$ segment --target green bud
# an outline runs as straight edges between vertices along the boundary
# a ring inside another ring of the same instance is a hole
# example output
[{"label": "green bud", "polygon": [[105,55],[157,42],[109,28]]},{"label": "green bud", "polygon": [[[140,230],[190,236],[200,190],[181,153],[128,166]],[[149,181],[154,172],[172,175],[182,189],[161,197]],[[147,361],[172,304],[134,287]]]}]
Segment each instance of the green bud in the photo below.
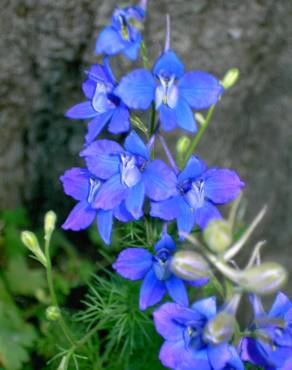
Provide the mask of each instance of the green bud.
[{"label": "green bud", "polygon": [[190,140],[187,136],[181,136],[178,140],[176,145],[176,149],[177,153],[179,156],[183,156],[188,149],[191,141]]},{"label": "green bud", "polygon": [[227,72],[223,78],[221,82],[225,90],[229,89],[230,88],[235,85],[239,78],[239,74],[240,74],[238,69],[237,68],[233,68],[228,71]]},{"label": "green bud", "polygon": [[61,314],[60,309],[56,306],[49,306],[46,310],[46,316],[49,321],[58,321],[60,318]]},{"label": "green bud", "polygon": [[55,212],[51,211],[49,211],[45,214],[44,223],[44,228],[46,237],[48,236],[50,237],[55,228],[56,220],[56,216]]},{"label": "green bud", "polygon": [[204,116],[200,113],[195,113],[195,118],[198,123],[202,126],[205,124],[205,120]]},{"label": "green bud", "polygon": [[199,254],[197,252],[186,250],[182,250],[184,251],[179,251],[174,254],[171,260],[171,264],[170,269],[177,275],[186,280],[191,281],[209,277],[211,272],[208,262]]},{"label": "green bud", "polygon": [[238,284],[245,290],[256,294],[263,295],[271,294],[276,292],[286,283],[288,275],[287,272],[283,266],[277,263],[273,262],[267,262],[260,265],[252,267],[242,271],[239,275],[238,280]]},{"label": "green bud", "polygon": [[38,261],[43,264],[44,267],[48,266],[47,265],[47,261],[45,256],[39,245],[38,240],[34,233],[33,233],[29,231],[23,231],[21,234],[21,239],[23,243],[33,254]]},{"label": "green bud", "polygon": [[208,224],[203,233],[203,238],[210,250],[216,253],[221,253],[225,252],[232,242],[232,231],[230,225],[226,221],[222,220],[213,220]]},{"label": "green bud", "polygon": [[235,317],[231,314],[225,311],[220,312],[206,324],[204,331],[204,340],[214,345],[217,345],[223,342],[228,342],[232,337],[235,329],[236,323]]},{"label": "green bud", "polygon": [[67,370],[69,368],[69,364],[70,358],[72,354],[73,353],[69,352],[67,354],[63,356],[59,365],[57,369],[58,370]]}]

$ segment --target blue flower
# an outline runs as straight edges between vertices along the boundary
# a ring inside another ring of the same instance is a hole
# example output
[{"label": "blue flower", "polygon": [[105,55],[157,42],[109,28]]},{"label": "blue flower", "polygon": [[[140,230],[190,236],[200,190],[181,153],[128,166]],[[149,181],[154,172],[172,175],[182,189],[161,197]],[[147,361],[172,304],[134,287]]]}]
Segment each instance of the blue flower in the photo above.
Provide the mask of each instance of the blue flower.
[{"label": "blue flower", "polygon": [[164,200],[176,193],[176,177],[173,171],[162,161],[157,159],[152,161],[150,159],[150,151],[137,134],[133,130],[126,139],[124,144],[125,150],[116,142],[108,140],[99,140],[94,142],[82,151],[80,155],[85,158],[89,171],[99,178],[106,180],[101,186],[99,191],[94,201],[94,207],[106,210],[115,208],[124,200],[126,209],[137,219],[143,215],[143,206],[145,195],[154,200]]},{"label": "blue flower", "polygon": [[292,303],[284,293],[279,292],[268,314],[264,310],[260,300],[255,294],[250,297],[254,312],[254,321],[249,330],[253,333],[252,337],[243,338],[240,344],[241,357],[244,361],[248,361],[265,369],[286,370],[291,369],[292,357]]},{"label": "blue flower", "polygon": [[244,184],[235,172],[228,169],[219,169],[215,168],[207,169],[205,164],[197,157],[191,156],[184,169],[178,176],[177,191],[176,195],[164,201],[152,202],[151,207],[150,215],[154,217],[158,217],[164,220],[169,221],[176,219],[178,230],[189,233],[195,224],[199,225],[201,228],[205,228],[211,219],[220,219],[221,215],[215,205],[219,204],[224,204],[236,198]]},{"label": "blue flower", "polygon": [[[172,273],[170,269],[171,258],[176,248],[174,241],[166,232],[154,247],[156,253],[154,256],[148,251],[142,248],[129,248],[121,252],[118,257],[116,262],[113,264],[113,268],[122,276],[131,280],[139,280],[144,279],[140,293],[140,302],[139,304],[141,311],[159,302],[167,292],[171,296],[174,301],[183,305],[188,305],[188,298],[186,289],[183,280]],[[207,282],[207,278],[203,278],[191,283],[193,285],[201,285]]]},{"label": "blue flower", "polygon": [[78,201],[78,202],[69,215],[62,227],[66,230],[70,229],[71,230],[78,231],[86,228],[90,226],[97,216],[97,226],[101,237],[106,244],[110,244],[110,240],[112,228],[113,218],[115,216],[119,220],[123,222],[127,222],[134,219],[133,218],[126,209],[124,204],[122,203],[114,209],[104,210],[94,206],[94,201],[103,182],[101,179],[94,176],[87,169],[79,168],[73,168],[66,171],[60,179],[62,181],[65,193]]},{"label": "blue flower", "polygon": [[201,300],[195,303],[189,308],[173,303],[166,303],[160,307],[153,313],[156,329],[161,336],[166,340],[161,348],[159,356],[160,360],[165,367],[177,370],[191,370],[195,369],[206,370],[224,370],[228,369],[243,370],[243,365],[235,348],[226,342],[223,342],[217,345],[208,342],[204,335],[204,329],[209,320],[216,316],[216,302],[214,297],[209,297]]},{"label": "blue flower", "polygon": [[137,59],[142,38],[139,28],[143,21],[145,16],[146,0],[138,6],[134,6],[122,8],[117,7],[112,16],[111,25],[104,28],[101,32],[96,42],[96,54],[101,54],[103,53],[110,56],[122,53],[129,59],[133,60]]},{"label": "blue flower", "polygon": [[192,107],[197,110],[206,109],[217,103],[218,100],[223,91],[223,87],[215,77],[208,73],[199,71],[193,71],[184,73],[184,66],[173,50],[167,50],[159,57],[154,66],[152,72],[142,69],[137,69],[123,77],[115,92],[128,107],[135,109],[147,109],[150,105],[155,100],[156,108],[159,112],[162,127],[166,132],[178,127],[194,133],[197,129]]},{"label": "blue flower", "polygon": [[73,119],[92,119],[88,126],[88,132],[86,136],[86,142],[89,143],[93,141],[99,134],[108,122],[108,131],[115,134],[128,131],[130,127],[130,116],[129,111],[123,102],[121,102],[120,98],[114,95],[113,91],[116,85],[116,83],[107,59],[105,59],[103,65],[98,64],[92,65],[91,70],[87,72],[88,77],[83,86],[83,91],[88,101],[77,104],[67,111],[66,116]]}]

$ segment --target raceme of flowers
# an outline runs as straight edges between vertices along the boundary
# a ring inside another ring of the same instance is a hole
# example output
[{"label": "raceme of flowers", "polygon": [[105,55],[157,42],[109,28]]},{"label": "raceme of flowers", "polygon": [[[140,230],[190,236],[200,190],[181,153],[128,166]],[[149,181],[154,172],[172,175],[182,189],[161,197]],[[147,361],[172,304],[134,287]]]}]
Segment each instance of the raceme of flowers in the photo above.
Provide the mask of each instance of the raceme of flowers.
[{"label": "raceme of flowers", "polygon": [[[185,71],[185,66],[170,45],[170,28],[169,19],[164,49],[150,70],[145,62],[142,67],[129,72],[118,81],[115,77],[110,65],[111,58],[119,54],[131,60],[137,60],[142,46],[145,50],[141,33],[146,15],[146,1],[142,1],[139,5],[117,8],[113,13],[110,24],[101,31],[96,42],[96,54],[103,59],[86,70],[86,79],[82,87],[86,99],[67,111],[66,116],[72,119],[85,120],[89,123],[84,146],[80,153],[85,163],[84,169],[75,167],[67,170],[61,178],[65,193],[78,201],[63,225],[64,229],[77,231],[88,228],[94,221],[104,243],[110,245],[114,220],[125,223],[151,216],[163,229],[160,240],[149,250],[143,247],[123,249],[113,265],[114,270],[128,280],[142,280],[139,303],[140,309],[144,310],[160,302],[165,296],[175,303],[164,303],[153,312],[156,330],[165,340],[160,351],[159,358],[165,367],[177,370],[199,369],[203,370],[244,369],[243,360],[268,369],[290,369],[286,359],[292,357],[292,304],[283,293],[279,293],[269,314],[265,313],[260,300],[255,294],[250,296],[255,317],[250,328],[251,335],[242,339],[238,345],[232,343],[232,335],[226,335],[228,325],[222,329],[224,333],[218,340],[210,332],[211,324],[224,309],[224,305],[217,307],[216,298],[212,296],[190,304],[187,287],[200,287],[208,282],[208,276],[185,280],[171,268],[172,260],[177,247],[173,237],[167,233],[167,224],[176,223],[178,233],[189,233],[197,229],[204,230],[211,221],[222,219],[218,206],[228,203],[237,197],[244,185],[236,172],[230,169],[208,168],[204,161],[193,153],[187,156],[179,169],[165,141],[164,133],[178,128],[194,134],[198,128],[194,112],[211,108],[218,102],[224,92],[223,84],[211,74],[203,71]],[[150,125],[139,135],[136,131],[136,110],[149,110],[152,118]],[[106,127],[111,134],[127,133],[123,143],[98,137]],[[154,147],[161,138],[169,163],[155,157]],[[226,317],[230,317],[233,313],[228,312]]]}]

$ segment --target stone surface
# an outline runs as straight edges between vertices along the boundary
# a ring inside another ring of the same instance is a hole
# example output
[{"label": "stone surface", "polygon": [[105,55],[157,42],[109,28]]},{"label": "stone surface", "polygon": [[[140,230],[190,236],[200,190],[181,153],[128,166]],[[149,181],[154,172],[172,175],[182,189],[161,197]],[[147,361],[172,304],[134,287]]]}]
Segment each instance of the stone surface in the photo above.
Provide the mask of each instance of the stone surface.
[{"label": "stone surface", "polygon": [[[258,236],[267,238],[269,245],[267,254],[272,254],[276,260],[285,259],[286,266],[291,266],[292,228],[292,187],[291,183],[292,167],[292,127],[291,123],[292,103],[291,27],[292,21],[290,0],[195,0],[149,0],[149,16],[147,20],[145,34],[151,57],[155,58],[159,53],[163,44],[166,11],[172,17],[172,45],[190,69],[203,69],[222,77],[229,68],[238,67],[242,73],[238,86],[225,94],[216,111],[215,118],[197,150],[210,165],[227,166],[237,169],[248,185],[245,192],[248,203],[248,221],[266,202],[269,207],[269,212]],[[23,202],[30,206],[32,216],[38,217],[45,209],[53,208],[60,212],[61,220],[71,203],[63,194],[58,178],[65,169],[80,163],[77,155],[83,144],[84,125],[80,122],[64,119],[65,110],[82,99],[81,84],[84,77],[83,72],[96,58],[93,54],[95,39],[102,26],[106,23],[117,1],[111,0],[8,0],[0,12],[0,208],[17,206]],[[121,59],[114,63],[119,73],[130,64]],[[167,140],[174,142],[172,133]]]}]

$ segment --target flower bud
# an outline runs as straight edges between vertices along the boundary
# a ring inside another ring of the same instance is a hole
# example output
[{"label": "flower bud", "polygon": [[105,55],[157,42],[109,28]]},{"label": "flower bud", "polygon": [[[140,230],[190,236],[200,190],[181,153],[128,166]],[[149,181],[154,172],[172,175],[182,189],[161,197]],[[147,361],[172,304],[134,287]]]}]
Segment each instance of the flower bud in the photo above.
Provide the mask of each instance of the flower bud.
[{"label": "flower bud", "polygon": [[39,262],[43,264],[44,267],[48,266],[47,265],[47,261],[45,256],[39,245],[37,238],[34,233],[33,233],[29,231],[23,231],[21,234],[21,239],[23,243],[34,255]]},{"label": "flower bud", "polygon": [[72,354],[73,353],[69,352],[67,354],[63,356],[59,365],[57,369],[58,370],[67,370],[69,368],[69,364],[70,358]]},{"label": "flower bud", "polygon": [[185,154],[189,147],[190,143],[190,139],[186,136],[181,136],[178,140],[176,146],[176,150],[179,156],[183,156]]},{"label": "flower bud", "polygon": [[56,219],[56,215],[55,212],[51,211],[48,211],[45,215],[44,222],[44,226],[45,234],[46,238],[47,236],[50,237],[55,228]]},{"label": "flower bud", "polygon": [[174,254],[171,260],[170,268],[174,274],[186,280],[190,281],[194,281],[200,279],[209,277],[211,271],[209,265],[205,259],[199,254],[193,251],[183,250],[184,251],[179,251]]},{"label": "flower bud", "polygon": [[57,306],[49,306],[46,310],[46,316],[49,321],[57,321],[59,320],[61,315],[60,310]]},{"label": "flower bud", "polygon": [[226,221],[222,220],[214,220],[209,222],[207,226],[204,230],[203,235],[204,240],[209,248],[211,250],[216,253],[221,253],[225,252],[232,242],[232,232],[230,226]]},{"label": "flower bud", "polygon": [[244,289],[249,292],[261,295],[271,294],[277,291],[284,285],[287,280],[288,274],[284,267],[277,263],[273,262],[267,262],[260,265],[252,267],[242,271],[239,276],[238,280],[238,284]]},{"label": "flower bud", "polygon": [[228,342],[232,337],[235,329],[236,321],[234,316],[226,311],[223,311],[219,313],[206,324],[204,331],[204,340],[214,345],[217,345],[223,342]]},{"label": "flower bud", "polygon": [[230,88],[235,85],[239,78],[239,71],[237,68],[233,68],[228,71],[227,72],[223,78],[221,82],[225,90],[226,90]]},{"label": "flower bud", "polygon": [[195,118],[198,123],[202,126],[205,124],[205,120],[204,116],[200,113],[195,113]]}]

